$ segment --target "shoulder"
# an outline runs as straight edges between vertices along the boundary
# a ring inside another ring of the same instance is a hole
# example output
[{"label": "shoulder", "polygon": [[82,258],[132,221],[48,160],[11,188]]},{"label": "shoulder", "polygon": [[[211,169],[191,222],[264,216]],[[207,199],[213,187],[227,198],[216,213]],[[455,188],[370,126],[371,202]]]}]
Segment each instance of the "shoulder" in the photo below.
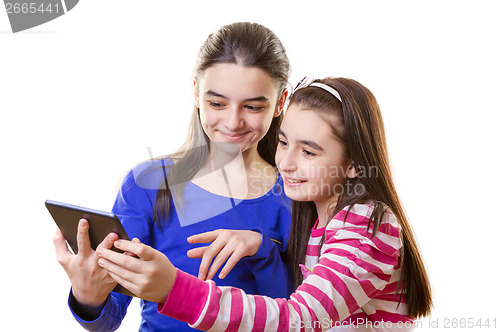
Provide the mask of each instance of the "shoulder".
[{"label": "shoulder", "polygon": [[147,160],[136,165],[129,171],[124,180],[122,186],[123,187],[137,186],[144,189],[150,189],[154,190],[161,189],[165,179],[166,175],[174,164],[171,158],[166,157],[166,158]]},{"label": "shoulder", "polygon": [[164,172],[168,172],[169,167],[173,163],[168,159],[155,159],[142,162],[130,169],[122,181],[116,197],[112,211],[117,215],[121,216],[122,223],[124,219],[137,214],[137,211],[143,211],[140,213],[149,215],[154,205],[158,190],[165,187],[164,182],[165,177]]},{"label": "shoulder", "polygon": [[374,204],[369,203],[367,204],[357,204],[346,207],[333,217],[327,226],[325,232],[326,238],[325,242],[334,243],[340,240],[344,240],[349,239],[357,241],[362,244],[367,244],[385,252],[392,256],[399,256],[398,252],[402,248],[401,233],[401,228],[399,223],[392,211],[388,208],[385,209],[378,228],[376,232],[373,231],[373,222],[370,221],[374,208]]},{"label": "shoulder", "polygon": [[[350,227],[360,227],[367,228],[368,225],[372,226],[370,220],[374,210],[374,203],[370,202],[365,204],[356,204],[344,207],[343,209],[334,216],[327,226],[327,229],[334,229]],[[380,227],[384,226],[385,227],[390,226],[399,230],[400,226],[393,212],[388,208],[386,208],[383,213],[382,218],[380,223]]]}]

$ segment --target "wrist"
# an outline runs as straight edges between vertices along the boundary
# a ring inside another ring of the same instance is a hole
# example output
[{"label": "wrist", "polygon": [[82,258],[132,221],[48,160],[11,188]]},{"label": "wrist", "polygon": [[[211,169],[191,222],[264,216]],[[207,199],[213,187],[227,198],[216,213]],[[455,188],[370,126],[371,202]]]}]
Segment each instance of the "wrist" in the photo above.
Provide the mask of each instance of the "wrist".
[{"label": "wrist", "polygon": [[157,303],[164,303],[168,300],[167,299],[171,292],[173,286],[177,278],[178,271],[177,267],[176,269],[173,265],[169,268],[171,272],[165,280],[163,294],[161,298]]},{"label": "wrist", "polygon": [[100,317],[102,311],[105,306],[106,300],[99,304],[95,305],[91,305],[84,303],[80,302],[75,296],[73,289],[72,289],[69,296],[68,303],[73,313],[81,319],[85,321],[93,321]]},{"label": "wrist", "polygon": [[88,307],[93,307],[95,308],[104,306],[104,304],[108,296],[108,294],[105,295],[101,294],[90,294],[90,292],[81,291],[72,287],[71,292],[72,295],[78,304]]},{"label": "wrist", "polygon": [[250,256],[245,257],[245,260],[252,260],[263,259],[267,260],[269,257],[272,246],[274,245],[272,240],[264,233],[262,229],[258,228],[254,228],[250,230],[257,233],[261,235],[259,246],[254,254]]}]

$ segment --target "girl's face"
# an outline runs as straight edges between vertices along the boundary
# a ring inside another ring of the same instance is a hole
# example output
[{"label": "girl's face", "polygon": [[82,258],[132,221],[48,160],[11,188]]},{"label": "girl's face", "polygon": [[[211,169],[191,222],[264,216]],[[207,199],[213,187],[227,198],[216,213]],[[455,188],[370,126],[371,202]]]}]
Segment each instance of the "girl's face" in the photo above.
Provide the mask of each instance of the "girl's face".
[{"label": "girl's face", "polygon": [[276,164],[284,180],[285,190],[286,195],[295,201],[312,201],[317,204],[333,202],[342,192],[344,183],[348,177],[354,177],[355,173],[349,162],[344,156],[344,147],[336,138],[332,132],[331,123],[336,124],[337,119],[333,116],[329,117],[312,110],[303,108],[295,104],[291,104],[287,111],[280,129],[279,138],[279,143],[276,154]]},{"label": "girl's face", "polygon": [[271,76],[257,67],[246,67],[242,65],[223,63],[225,64],[216,64],[206,69],[202,77],[195,82],[195,103],[200,111],[200,118],[203,129],[212,142],[228,142],[239,145],[241,152],[256,151],[258,142],[265,136],[271,124],[273,118],[280,115],[286,94],[280,98],[280,102],[278,106],[278,89]]}]

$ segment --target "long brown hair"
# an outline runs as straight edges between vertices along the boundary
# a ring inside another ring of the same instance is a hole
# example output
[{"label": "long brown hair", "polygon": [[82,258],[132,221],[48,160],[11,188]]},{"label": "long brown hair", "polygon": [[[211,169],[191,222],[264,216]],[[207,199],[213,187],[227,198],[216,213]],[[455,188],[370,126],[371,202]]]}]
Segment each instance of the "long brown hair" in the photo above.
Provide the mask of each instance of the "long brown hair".
[{"label": "long brown hair", "polygon": [[[363,188],[363,190],[343,190],[335,206],[330,213],[330,218],[346,207],[369,201],[376,202],[366,231],[373,224],[373,237],[375,235],[385,211],[388,207],[394,213],[401,227],[401,236],[403,244],[401,275],[399,289],[406,302],[409,316],[417,318],[428,315],[432,306],[431,287],[413,232],[395,188],[390,167],[382,117],[377,101],[370,91],[355,80],[343,78],[327,78],[315,81],[329,85],[339,92],[342,102],[323,89],[312,87],[306,87],[298,90],[291,96],[290,105],[294,104],[326,114],[334,115],[343,125],[332,126],[332,131],[344,146],[344,157],[352,160],[358,174],[356,178],[347,180],[343,188]],[[313,202],[293,202],[291,232],[287,253],[294,283],[297,287],[304,280],[298,264],[304,264],[309,236],[317,216],[316,208]],[[377,174],[366,174],[374,170]]]},{"label": "long brown hair", "polygon": [[[277,36],[270,29],[255,23],[239,22],[224,26],[209,35],[200,48],[194,73],[198,79],[202,77],[206,69],[217,63],[228,63],[239,64],[249,67],[257,67],[271,76],[274,80],[280,96],[287,86],[290,69],[290,64],[284,48]],[[167,157],[176,160],[175,164],[171,167],[161,188],[158,192],[154,206],[154,220],[161,226],[160,220],[166,220],[170,212],[170,202],[172,195],[168,183],[184,183],[192,179],[206,161],[209,154],[209,139],[204,132],[200,120],[198,107],[194,107],[187,138],[180,150]],[[275,156],[278,140],[278,132],[283,115],[274,118],[266,135],[259,141],[257,149],[261,157],[271,165],[275,167]]]}]

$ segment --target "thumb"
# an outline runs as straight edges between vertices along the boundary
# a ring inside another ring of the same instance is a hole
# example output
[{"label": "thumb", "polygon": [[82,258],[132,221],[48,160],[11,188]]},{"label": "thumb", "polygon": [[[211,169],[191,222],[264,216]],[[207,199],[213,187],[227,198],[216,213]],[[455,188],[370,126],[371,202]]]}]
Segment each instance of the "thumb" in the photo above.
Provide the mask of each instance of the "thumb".
[{"label": "thumb", "polygon": [[62,233],[59,228],[58,228],[53,238],[54,248],[55,246],[56,256],[58,261],[64,268],[68,264],[73,254],[69,251],[68,246],[64,237]]}]

